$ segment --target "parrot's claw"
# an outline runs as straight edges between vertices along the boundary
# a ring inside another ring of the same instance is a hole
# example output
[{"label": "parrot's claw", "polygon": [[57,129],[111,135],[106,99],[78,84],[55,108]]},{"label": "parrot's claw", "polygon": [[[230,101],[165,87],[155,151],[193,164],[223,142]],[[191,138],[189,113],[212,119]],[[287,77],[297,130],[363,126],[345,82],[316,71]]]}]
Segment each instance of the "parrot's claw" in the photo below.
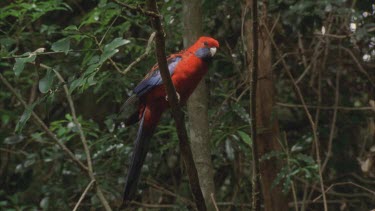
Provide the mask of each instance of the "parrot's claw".
[{"label": "parrot's claw", "polygon": [[[176,92],[178,103],[180,102],[180,96],[178,92]],[[166,100],[167,102],[168,100],[168,96],[167,94],[165,98]]]}]

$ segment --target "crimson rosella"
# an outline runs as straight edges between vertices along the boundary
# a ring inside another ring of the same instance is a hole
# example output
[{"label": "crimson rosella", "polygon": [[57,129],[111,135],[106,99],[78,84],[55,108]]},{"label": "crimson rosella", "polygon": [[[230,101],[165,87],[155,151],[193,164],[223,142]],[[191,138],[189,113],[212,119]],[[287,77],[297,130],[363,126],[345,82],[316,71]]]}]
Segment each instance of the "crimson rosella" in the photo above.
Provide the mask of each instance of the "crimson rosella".
[{"label": "crimson rosella", "polygon": [[[120,118],[125,118],[125,125],[130,125],[140,121],[139,127],[132,156],[130,162],[129,172],[126,179],[126,183],[124,193],[123,202],[126,203],[132,200],[136,191],[141,169],[147,153],[150,140],[160,119],[163,112],[169,108],[169,104],[158,66],[156,64],[140,83],[134,88],[133,93],[124,104],[119,115]],[[169,71],[174,86],[181,104],[185,104],[187,100],[208,70],[208,63],[215,54],[219,44],[217,40],[209,37],[201,37],[188,49],[172,55],[167,58]],[[122,117],[124,112],[129,113],[130,108],[135,108],[128,117]]]}]

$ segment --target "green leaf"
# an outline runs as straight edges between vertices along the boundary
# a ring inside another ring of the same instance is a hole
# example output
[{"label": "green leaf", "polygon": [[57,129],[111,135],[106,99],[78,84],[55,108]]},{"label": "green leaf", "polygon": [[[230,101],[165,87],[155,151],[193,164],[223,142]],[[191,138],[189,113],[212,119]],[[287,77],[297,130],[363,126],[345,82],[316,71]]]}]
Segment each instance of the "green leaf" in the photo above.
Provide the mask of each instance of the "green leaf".
[{"label": "green leaf", "polygon": [[25,63],[30,62],[31,62],[35,61],[36,55],[37,54],[26,53],[30,55],[27,57],[20,58],[16,58],[15,61],[16,61],[14,66],[13,68],[14,72],[17,77],[21,74],[24,69],[25,65]]},{"label": "green leaf", "polygon": [[4,46],[5,48],[9,48],[10,47],[15,43],[17,42],[13,39],[9,37],[4,37],[6,38],[1,38],[0,40],[0,44]]},{"label": "green leaf", "polygon": [[118,52],[120,51],[117,49],[112,49],[114,50],[110,50],[104,51],[100,59],[99,63],[101,64],[105,62],[106,60],[110,58]]},{"label": "green leaf", "polygon": [[90,86],[95,85],[97,82],[94,78],[95,75],[91,75],[87,80],[87,85]]},{"label": "green leaf", "polygon": [[291,179],[291,177],[286,177],[284,182],[283,185],[282,191],[285,193],[288,193],[290,188],[292,184]]},{"label": "green leaf", "polygon": [[74,90],[79,87],[83,85],[84,84],[84,80],[83,78],[79,78],[74,80],[73,80],[70,85],[69,88],[69,92],[72,93],[73,93]]},{"label": "green leaf", "polygon": [[55,52],[64,52],[66,54],[69,52],[70,48],[70,38],[68,37],[61,39],[52,44],[51,49]]},{"label": "green leaf", "polygon": [[54,76],[53,71],[50,69],[48,69],[45,76],[39,81],[39,89],[41,93],[47,93],[50,89],[52,85]]},{"label": "green leaf", "polygon": [[250,136],[248,136],[250,135],[242,131],[237,131],[242,140],[249,146],[252,147],[252,141]]},{"label": "green leaf", "polygon": [[277,185],[281,183],[281,180],[287,177],[288,177],[289,170],[287,166],[284,166],[277,175],[273,182],[272,181],[271,190],[277,186]]},{"label": "green leaf", "polygon": [[305,162],[308,164],[313,164],[315,163],[314,159],[310,156],[303,154],[300,153],[296,155],[296,158]]},{"label": "green leaf", "polygon": [[6,144],[11,145],[19,143],[23,141],[24,140],[24,136],[20,135],[15,135],[13,136],[12,136],[5,138],[3,143]]},{"label": "green leaf", "polygon": [[87,65],[91,65],[96,64],[99,62],[100,57],[98,55],[94,55],[94,57],[93,55],[89,61],[88,61]]},{"label": "green leaf", "polygon": [[130,43],[130,40],[127,40],[120,37],[116,38],[110,43],[104,46],[104,51],[108,50],[112,50],[126,44]]},{"label": "green leaf", "polygon": [[109,118],[104,121],[104,122],[108,130],[108,131],[112,133],[113,132],[115,128],[115,124],[113,118]]},{"label": "green leaf", "polygon": [[100,69],[97,68],[99,68],[99,64],[93,64],[89,66],[86,70],[84,74],[84,76],[88,77],[89,76]]},{"label": "green leaf", "polygon": [[101,56],[99,63],[101,64],[118,52],[120,51],[117,48],[123,45],[130,43],[130,41],[119,37],[120,38],[115,38],[112,42],[104,46],[103,53]]},{"label": "green leaf", "polygon": [[241,106],[237,104],[233,104],[232,106],[233,106],[232,108],[235,113],[244,121],[250,123],[251,121],[250,115],[249,114],[244,107]]},{"label": "green leaf", "polygon": [[73,25],[71,25],[67,27],[63,30],[66,31],[78,31],[78,30],[77,26]]},{"label": "green leaf", "polygon": [[49,206],[49,197],[44,197],[40,202],[40,206],[43,210],[47,210]]},{"label": "green leaf", "polygon": [[22,130],[24,126],[29,119],[35,106],[38,103],[36,102],[31,105],[27,106],[25,110],[17,124],[15,130],[18,133],[20,133]]}]

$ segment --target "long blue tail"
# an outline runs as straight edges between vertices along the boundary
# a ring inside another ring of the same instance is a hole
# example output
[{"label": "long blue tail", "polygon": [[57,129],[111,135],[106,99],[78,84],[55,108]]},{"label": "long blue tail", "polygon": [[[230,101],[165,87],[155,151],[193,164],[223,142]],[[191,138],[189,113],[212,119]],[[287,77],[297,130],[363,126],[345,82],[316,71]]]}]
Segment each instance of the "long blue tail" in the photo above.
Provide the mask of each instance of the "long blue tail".
[{"label": "long blue tail", "polygon": [[148,112],[145,108],[140,122],[136,140],[135,139],[135,144],[133,153],[130,161],[130,165],[128,174],[126,178],[126,182],[125,187],[122,206],[128,206],[128,203],[133,200],[136,192],[141,170],[147,154],[149,146],[149,141],[153,134],[156,125],[152,127],[147,127],[144,123],[145,117],[145,113]]}]

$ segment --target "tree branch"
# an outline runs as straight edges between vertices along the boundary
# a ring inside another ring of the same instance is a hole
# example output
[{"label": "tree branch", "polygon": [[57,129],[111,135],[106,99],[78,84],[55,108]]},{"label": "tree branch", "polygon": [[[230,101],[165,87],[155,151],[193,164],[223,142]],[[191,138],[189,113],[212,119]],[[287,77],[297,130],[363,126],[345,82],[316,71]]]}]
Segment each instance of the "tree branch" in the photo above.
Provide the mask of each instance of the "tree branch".
[{"label": "tree branch", "polygon": [[[257,94],[256,96],[257,91],[258,71],[258,4],[257,0],[252,0],[251,10],[252,18],[252,48],[253,46],[251,58],[252,60],[251,64],[251,68],[249,71],[249,76],[251,73],[250,88],[250,113],[251,121],[250,125],[251,129],[252,147],[252,163],[253,161],[252,170],[252,210],[255,211],[260,210],[260,206],[259,193],[260,189],[259,172],[259,159],[258,155],[257,134],[257,128],[256,121],[257,123],[256,111],[257,101],[256,103]],[[250,3],[247,5],[250,6]]]},{"label": "tree branch", "polygon": [[[71,111],[71,113],[74,123],[78,130],[79,134],[85,153],[87,161],[88,170],[87,172],[89,176],[92,181],[96,181],[93,170],[91,156],[86,137],[80,124],[77,118],[75,108],[72,97],[69,91],[69,89],[64,79],[59,72],[55,70],[55,69],[43,64],[39,64],[40,66],[41,67],[45,69],[49,69],[53,70],[57,77],[59,81],[63,84],[63,88]],[[112,210],[102,192],[98,184],[98,183],[95,184],[96,188],[96,193],[98,197],[105,209],[105,210],[110,211]]]},{"label": "tree branch", "polygon": [[370,76],[367,71],[363,68],[361,64],[354,54],[350,49],[340,46],[340,49],[342,49],[350,55],[353,60],[356,64],[360,72],[365,75],[373,87],[375,87],[375,83]]},{"label": "tree branch", "polygon": [[[156,54],[161,76],[167,93],[168,99],[176,125],[177,133],[178,133],[181,155],[184,161],[187,171],[190,183],[191,190],[193,194],[197,209],[201,211],[205,211],[206,207],[202,192],[200,188],[199,180],[198,175],[194,162],[191,149],[188,140],[187,132],[185,127],[184,114],[178,102],[177,95],[170,76],[166,59],[165,48],[165,34],[161,24],[160,15],[155,17],[151,17],[151,22],[152,26],[156,31]],[[157,14],[158,14],[157,4],[155,0],[149,0],[148,3],[149,10]]]},{"label": "tree branch", "polygon": [[88,191],[95,182],[95,180],[91,180],[91,181],[87,186],[79,199],[74,208],[73,211],[76,211],[84,198],[86,195]]},{"label": "tree branch", "polygon": [[153,32],[150,36],[148,40],[147,46],[145,52],[131,63],[132,64],[129,64],[127,68],[120,72],[123,74],[125,74],[131,70],[131,68],[132,68],[141,61],[145,58],[146,58],[147,54],[148,56],[150,52],[152,47],[152,42],[154,41],[155,35],[157,33]]},{"label": "tree branch", "polygon": [[132,6],[124,3],[117,0],[112,0],[112,1],[121,6],[127,9],[132,11],[141,13],[148,16],[156,18],[160,18],[161,17],[159,13],[158,15],[158,12],[150,11],[145,10],[138,5],[136,6]]},{"label": "tree branch", "polygon": [[[31,115],[39,126],[40,126],[53,141],[55,141],[58,146],[67,154],[69,158],[77,164],[84,172],[88,172],[88,169],[81,161],[76,158],[72,151],[63,144],[57,137],[48,127],[34,111],[32,111]],[[28,106],[26,102],[24,101],[22,97],[13,87],[0,72],[0,79],[4,84],[11,92],[24,107],[27,108]]]},{"label": "tree branch", "polygon": [[353,107],[339,106],[333,105],[335,106],[327,106],[311,105],[307,105],[295,104],[278,102],[277,101],[276,105],[289,108],[304,108],[305,105],[308,108],[326,110],[335,110],[352,111],[370,111],[374,109],[370,106],[366,107]]}]

